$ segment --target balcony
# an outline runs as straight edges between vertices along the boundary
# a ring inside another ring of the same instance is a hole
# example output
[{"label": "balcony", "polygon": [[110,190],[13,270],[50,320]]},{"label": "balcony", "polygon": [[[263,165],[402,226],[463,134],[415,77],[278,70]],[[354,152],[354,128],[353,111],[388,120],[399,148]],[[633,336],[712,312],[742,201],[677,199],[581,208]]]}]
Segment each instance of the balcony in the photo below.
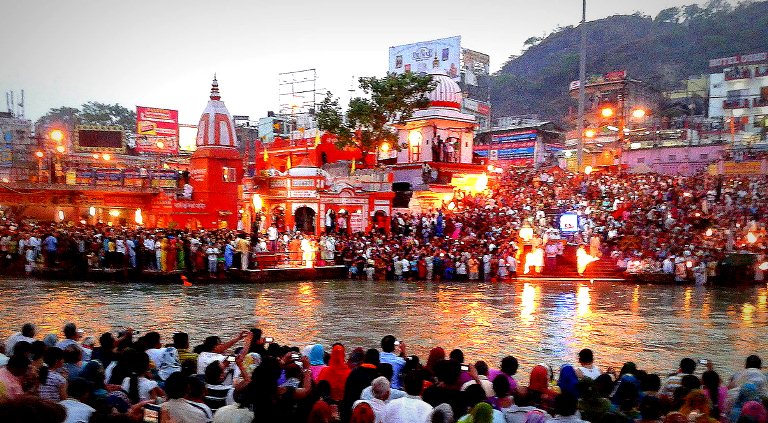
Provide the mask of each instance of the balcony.
[{"label": "balcony", "polygon": [[723,108],[726,109],[733,109],[748,108],[750,107],[750,103],[749,99],[738,99],[734,100],[724,100],[723,103]]},{"label": "balcony", "polygon": [[741,79],[747,79],[752,77],[752,73],[750,69],[746,67],[735,67],[737,68],[728,69],[724,71],[725,81],[729,81]]},{"label": "balcony", "polygon": [[753,101],[753,107],[768,107],[768,98],[755,98]]}]

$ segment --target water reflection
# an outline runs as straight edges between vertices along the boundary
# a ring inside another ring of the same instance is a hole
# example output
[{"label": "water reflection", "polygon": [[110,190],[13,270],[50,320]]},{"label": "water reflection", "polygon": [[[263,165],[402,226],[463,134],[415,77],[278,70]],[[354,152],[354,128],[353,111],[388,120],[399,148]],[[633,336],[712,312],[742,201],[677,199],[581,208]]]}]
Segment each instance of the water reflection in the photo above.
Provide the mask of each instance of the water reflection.
[{"label": "water reflection", "polygon": [[317,342],[327,345],[340,340],[349,346],[378,347],[382,335],[393,334],[408,344],[408,352],[425,356],[432,347],[462,348],[468,360],[484,359],[494,366],[507,353],[518,357],[523,375],[535,364],[547,361],[554,366],[573,361],[581,348],[593,348],[599,365],[619,367],[625,360],[637,361],[642,367],[661,372],[673,371],[682,356],[712,359],[725,374],[740,367],[748,354],[764,352],[768,344],[764,335],[768,317],[768,285],[727,290],[690,287],[532,281],[525,283],[483,284],[422,284],[337,281],[310,281],[262,285],[166,286],[44,282],[28,280],[0,281],[4,294],[0,301],[0,339],[4,339],[29,319],[39,325],[41,334],[59,333],[65,321],[76,321],[90,337],[129,325],[142,331],[159,330],[165,342],[175,330],[189,331],[193,343],[201,342],[206,335],[231,336],[246,327],[257,325],[280,342],[301,346]]}]

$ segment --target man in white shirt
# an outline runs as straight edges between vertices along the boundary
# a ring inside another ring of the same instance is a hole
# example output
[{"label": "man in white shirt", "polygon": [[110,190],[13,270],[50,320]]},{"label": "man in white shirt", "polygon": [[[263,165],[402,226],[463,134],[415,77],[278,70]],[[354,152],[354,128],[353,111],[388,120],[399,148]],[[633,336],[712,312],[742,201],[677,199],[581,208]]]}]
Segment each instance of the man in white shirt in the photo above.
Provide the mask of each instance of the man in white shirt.
[{"label": "man in white shirt", "polygon": [[73,378],[68,381],[67,392],[69,398],[59,402],[66,410],[66,418],[64,423],[79,423],[88,422],[95,409],[84,403],[86,402],[89,395],[89,386],[87,381],[82,378]]},{"label": "man in white shirt", "polygon": [[267,235],[269,243],[269,251],[273,252],[277,251],[277,241],[279,234],[277,227],[277,225],[273,223],[267,230]]},{"label": "man in white shirt", "polygon": [[155,263],[156,263],[155,258],[155,241],[151,236],[147,236],[143,242],[145,253],[144,259],[147,270],[153,270],[156,268]]},{"label": "man in white shirt", "polygon": [[10,336],[7,340],[5,345],[6,349],[6,353],[9,357],[13,355],[13,350],[16,343],[20,341],[25,341],[31,344],[35,341],[34,337],[36,332],[35,326],[31,323],[25,323],[22,327],[20,332],[14,334]]},{"label": "man in white shirt", "polygon": [[384,406],[381,412],[381,416],[380,421],[386,423],[392,422],[403,423],[422,423],[426,421],[433,409],[433,407],[421,399],[420,394],[423,387],[423,379],[418,372],[413,371],[408,373],[404,379],[404,385],[407,396],[392,401]]},{"label": "man in white shirt", "polygon": [[380,417],[390,395],[390,383],[384,376],[380,376],[372,381],[371,385],[373,396],[373,398],[369,400],[359,400],[354,402],[352,407],[353,411],[360,403],[367,403],[371,408],[373,410],[376,421],[381,421]]},{"label": "man in white shirt", "polygon": [[160,422],[181,423],[210,423],[213,418],[213,414],[208,406],[202,403],[193,402],[184,398],[188,390],[188,382],[186,377],[181,372],[177,372],[170,375],[165,385],[165,390],[169,399],[161,405]]}]

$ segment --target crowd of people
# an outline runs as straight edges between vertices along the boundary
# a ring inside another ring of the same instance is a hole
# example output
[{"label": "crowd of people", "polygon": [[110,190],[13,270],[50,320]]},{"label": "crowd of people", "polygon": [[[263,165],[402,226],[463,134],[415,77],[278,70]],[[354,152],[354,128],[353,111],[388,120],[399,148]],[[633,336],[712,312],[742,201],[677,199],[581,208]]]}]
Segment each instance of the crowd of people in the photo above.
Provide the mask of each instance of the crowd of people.
[{"label": "crowd of people", "polygon": [[157,331],[140,335],[128,327],[117,335],[106,331],[97,340],[86,336],[72,323],[65,324],[61,341],[54,333],[39,339],[35,325],[27,323],[0,346],[0,417],[3,422],[123,422],[156,421],[164,423],[230,422],[389,423],[579,423],[583,421],[604,423],[767,423],[768,383],[758,355],[747,356],[743,369],[725,379],[711,362],[683,358],[676,373],[653,374],[628,361],[618,370],[599,366],[591,349],[582,349],[571,363],[556,370],[544,363],[533,367],[527,380],[518,379],[518,360],[511,354],[496,363],[466,359],[461,349],[432,348],[427,358],[407,354],[406,342],[386,334],[376,348],[348,348],[340,343],[300,347],[283,345],[256,329],[246,329],[226,341],[213,334],[192,349],[189,336],[183,332],[174,333],[171,339],[163,339]]},{"label": "crowd of people", "polygon": [[[168,271],[207,272],[214,277],[233,268],[244,269],[258,265],[261,253],[278,253],[283,257],[272,264],[302,267],[308,261],[314,265],[347,264],[350,277],[397,280],[505,280],[523,272],[556,274],[569,261],[562,258],[580,246],[579,253],[590,260],[607,260],[619,270],[634,273],[668,273],[680,281],[695,280],[701,284],[723,272],[729,255],[748,252],[753,258],[749,273],[761,281],[768,266],[765,260],[768,180],[763,176],[733,177],[698,175],[690,177],[649,174],[636,175],[603,171],[586,175],[551,169],[508,170],[491,178],[487,189],[475,194],[457,190],[439,209],[398,211],[391,218],[391,227],[355,233],[332,218],[321,235],[305,234],[272,223],[262,233],[249,235],[235,230],[175,230],[14,221],[7,217],[0,229],[0,265],[22,267],[29,272],[42,267],[93,267],[132,268],[147,271]],[[576,216],[571,227],[562,227],[560,219],[564,215]]]}]

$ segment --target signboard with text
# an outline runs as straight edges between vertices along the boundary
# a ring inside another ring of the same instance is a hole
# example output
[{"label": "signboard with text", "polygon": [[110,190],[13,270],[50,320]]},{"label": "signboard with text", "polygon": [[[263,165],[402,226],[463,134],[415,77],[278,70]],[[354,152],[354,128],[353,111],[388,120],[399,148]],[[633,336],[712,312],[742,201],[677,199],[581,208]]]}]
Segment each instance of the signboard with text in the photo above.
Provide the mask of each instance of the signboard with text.
[{"label": "signboard with text", "polygon": [[709,67],[722,67],[736,65],[741,65],[768,62],[768,52],[762,52],[760,53],[756,53],[713,59],[709,60]]},{"label": "signboard with text", "polygon": [[137,119],[136,142],[136,150],[139,152],[147,152],[159,154],[178,154],[179,146],[179,134],[178,111],[166,109],[137,106],[136,111]]},{"label": "signboard with text", "polygon": [[460,36],[452,37],[391,47],[389,49],[389,72],[399,74],[407,72],[422,73],[429,73],[439,69],[456,81],[460,82],[460,57],[461,53]]}]

